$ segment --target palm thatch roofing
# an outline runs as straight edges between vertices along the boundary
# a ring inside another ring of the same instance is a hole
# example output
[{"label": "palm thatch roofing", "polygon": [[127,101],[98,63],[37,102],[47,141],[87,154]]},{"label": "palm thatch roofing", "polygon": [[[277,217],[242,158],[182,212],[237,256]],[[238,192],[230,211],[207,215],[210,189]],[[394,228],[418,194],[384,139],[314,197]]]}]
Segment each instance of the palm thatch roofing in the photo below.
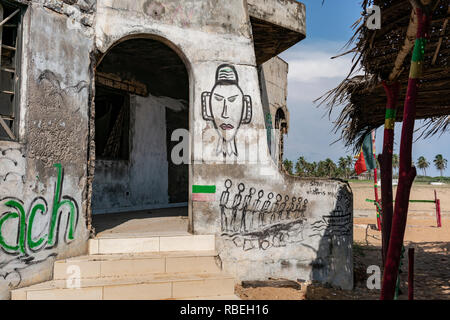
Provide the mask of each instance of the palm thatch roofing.
[{"label": "palm thatch roofing", "polygon": [[[370,6],[375,5],[381,7],[381,29],[371,30],[366,27],[364,15],[352,26],[357,30],[355,34],[346,46],[355,44],[354,48],[344,54],[354,53],[354,65],[347,78],[336,88],[330,91],[318,100],[326,104],[330,112],[335,107],[344,105],[335,125],[336,132],[341,131],[341,138],[347,146],[358,147],[367,133],[383,125],[385,120],[386,95],[382,85],[383,80],[389,81],[397,79],[401,85],[396,121],[402,121],[403,115],[403,107],[409,75],[409,70],[417,23],[410,0],[363,0],[362,5],[365,14]],[[421,80],[417,105],[416,119],[428,119],[422,129],[426,137],[439,132],[450,130],[450,26],[449,17],[450,13],[449,0],[431,0],[432,16],[429,41],[426,47],[424,67],[424,72]]]}]

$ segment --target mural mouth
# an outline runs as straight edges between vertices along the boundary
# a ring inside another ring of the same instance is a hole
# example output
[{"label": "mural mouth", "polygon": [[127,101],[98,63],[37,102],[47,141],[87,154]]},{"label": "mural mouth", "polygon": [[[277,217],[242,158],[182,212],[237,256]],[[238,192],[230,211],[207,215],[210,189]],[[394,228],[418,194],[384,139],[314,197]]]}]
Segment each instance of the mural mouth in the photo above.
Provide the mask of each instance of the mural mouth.
[{"label": "mural mouth", "polygon": [[234,129],[234,126],[230,124],[225,124],[225,123],[221,125],[220,124],[220,128],[224,130],[230,130]]}]

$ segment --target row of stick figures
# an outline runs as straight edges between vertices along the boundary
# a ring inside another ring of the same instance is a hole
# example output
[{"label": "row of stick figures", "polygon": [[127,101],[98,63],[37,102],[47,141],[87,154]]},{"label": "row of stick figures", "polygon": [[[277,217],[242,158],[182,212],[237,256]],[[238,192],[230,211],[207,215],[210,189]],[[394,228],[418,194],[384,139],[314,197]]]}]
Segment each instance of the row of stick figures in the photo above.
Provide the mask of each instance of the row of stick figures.
[{"label": "row of stick figures", "polygon": [[276,195],[271,192],[267,194],[267,199],[263,201],[264,191],[261,189],[255,197],[256,189],[252,187],[244,197],[243,194],[246,189],[245,185],[241,182],[238,186],[238,190],[230,205],[230,189],[233,184],[229,178],[225,183],[226,190],[222,192],[220,200],[222,232],[245,232],[252,231],[270,224],[283,221],[304,218],[304,214],[309,200],[293,196],[289,202],[290,197],[286,195],[283,202],[283,197],[280,193]]}]

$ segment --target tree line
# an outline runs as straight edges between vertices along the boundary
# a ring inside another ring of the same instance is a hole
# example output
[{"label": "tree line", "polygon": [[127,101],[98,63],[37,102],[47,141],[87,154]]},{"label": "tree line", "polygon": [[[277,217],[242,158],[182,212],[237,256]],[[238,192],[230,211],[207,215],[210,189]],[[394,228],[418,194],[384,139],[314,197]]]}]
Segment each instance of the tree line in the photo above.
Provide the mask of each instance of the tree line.
[{"label": "tree line", "polygon": [[[355,165],[356,159],[349,155],[344,157],[340,157],[336,163],[329,158],[321,161],[308,162],[303,156],[299,157],[295,164],[290,160],[286,159],[283,161],[283,165],[286,171],[293,175],[301,177],[322,177],[347,179],[356,176]],[[442,154],[439,154],[434,157],[433,163],[436,169],[439,170],[442,178],[444,172],[447,168],[448,160],[444,158]],[[417,159],[416,163],[412,163],[419,169],[422,170],[424,176],[428,176],[426,171],[431,165],[423,155]],[[399,164],[399,158],[398,154],[393,154],[393,169],[394,177],[398,176]],[[379,170],[379,164],[377,160],[377,167]]]}]

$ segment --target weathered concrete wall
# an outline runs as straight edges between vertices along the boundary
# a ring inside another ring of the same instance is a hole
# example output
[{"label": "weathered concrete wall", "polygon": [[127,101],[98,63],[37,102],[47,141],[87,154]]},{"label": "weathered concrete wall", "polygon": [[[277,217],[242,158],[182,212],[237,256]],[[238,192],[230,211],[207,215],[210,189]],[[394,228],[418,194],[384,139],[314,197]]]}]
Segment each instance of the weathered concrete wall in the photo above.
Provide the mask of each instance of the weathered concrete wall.
[{"label": "weathered concrete wall", "polygon": [[288,65],[285,61],[278,57],[274,57],[260,66],[259,73],[261,92],[261,96],[265,118],[269,147],[272,158],[277,165],[280,166],[280,151],[281,146],[280,139],[281,132],[276,126],[276,113],[281,107],[286,119],[286,132],[289,128],[289,111],[287,107],[287,87]]},{"label": "weathered concrete wall", "polygon": [[131,135],[130,161],[110,161],[100,160],[96,161],[96,168],[93,187],[93,213],[105,213],[118,212],[126,210],[144,210],[151,207],[165,206],[169,203],[168,188],[168,158],[166,144],[166,106],[174,107],[176,103],[174,99],[163,97],[157,98],[152,96],[144,97],[132,95],[130,103],[131,120]]},{"label": "weathered concrete wall", "polygon": [[306,25],[305,20],[306,12],[305,5],[295,0],[247,0],[248,4],[248,9],[250,16],[270,23],[276,25],[299,32],[299,33],[306,34]]},{"label": "weathered concrete wall", "polygon": [[217,183],[217,189],[214,202],[208,203],[194,203],[194,225],[196,233],[216,233],[218,250],[225,270],[235,275],[242,280],[266,280],[270,277],[275,278],[313,280],[324,282],[346,289],[351,289],[353,285],[352,235],[352,194],[350,189],[344,182],[321,180],[300,180],[278,176],[258,176],[258,169],[249,169],[244,166],[231,169],[223,166],[221,171],[217,166],[211,170],[206,167],[199,169],[203,176],[209,176],[211,171],[223,173],[215,178],[215,182],[204,180],[204,184]]},{"label": "weathered concrete wall", "polygon": [[89,53],[93,50],[92,29],[80,20],[82,14],[78,8],[64,5],[64,10],[72,12],[70,20],[65,13],[59,13],[42,6],[52,1],[32,1],[23,20],[23,40],[20,119],[20,137],[18,142],[0,142],[0,267],[0,299],[8,298],[11,289],[50,279],[52,272],[52,265],[55,259],[86,253],[88,233],[86,226],[86,175],[89,99],[91,77]]},{"label": "weathered concrete wall", "polygon": [[275,57],[265,63],[261,65],[261,78],[264,79],[267,97],[267,101],[269,104],[271,113],[273,118],[275,118],[275,114],[278,109],[282,108],[287,112],[287,85],[288,73],[289,65],[285,61],[278,57]]}]

